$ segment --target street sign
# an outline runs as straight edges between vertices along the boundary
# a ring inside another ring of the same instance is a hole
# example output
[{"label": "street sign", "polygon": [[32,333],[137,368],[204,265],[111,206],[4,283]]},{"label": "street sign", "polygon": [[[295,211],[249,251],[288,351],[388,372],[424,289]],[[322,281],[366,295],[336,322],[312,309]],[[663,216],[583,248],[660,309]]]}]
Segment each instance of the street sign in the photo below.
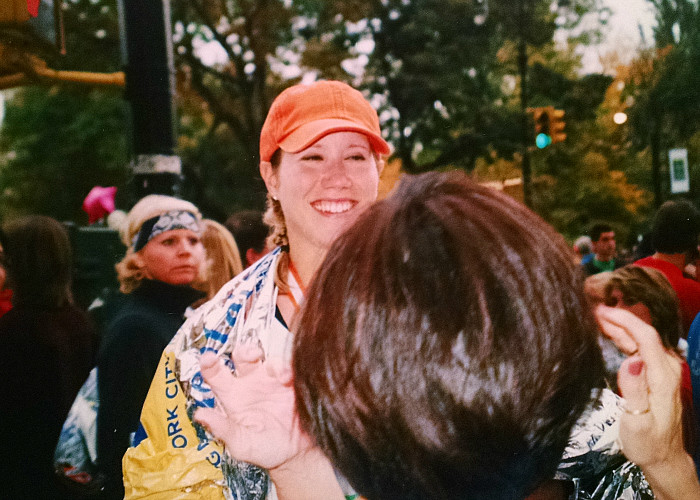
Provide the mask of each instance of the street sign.
[{"label": "street sign", "polygon": [[669,162],[670,184],[670,189],[671,193],[684,193],[689,191],[689,175],[688,166],[687,149],[683,148],[675,148],[669,150]]}]

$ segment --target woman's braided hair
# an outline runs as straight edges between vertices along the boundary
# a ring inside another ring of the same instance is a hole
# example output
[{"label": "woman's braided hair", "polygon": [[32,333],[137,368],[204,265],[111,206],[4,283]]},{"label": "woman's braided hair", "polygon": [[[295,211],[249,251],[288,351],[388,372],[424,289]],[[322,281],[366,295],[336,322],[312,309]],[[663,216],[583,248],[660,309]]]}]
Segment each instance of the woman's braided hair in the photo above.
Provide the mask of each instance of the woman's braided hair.
[{"label": "woman's braided hair", "polygon": [[[268,192],[266,202],[266,210],[263,217],[263,222],[270,227],[270,233],[267,239],[267,247],[270,248],[282,247],[282,253],[279,259],[275,275],[275,283],[282,294],[289,292],[289,286],[287,280],[290,259],[289,254],[289,243],[285,218],[280,201],[275,199]],[[273,170],[278,170],[281,159],[281,151],[279,148],[272,156],[270,160]]]}]

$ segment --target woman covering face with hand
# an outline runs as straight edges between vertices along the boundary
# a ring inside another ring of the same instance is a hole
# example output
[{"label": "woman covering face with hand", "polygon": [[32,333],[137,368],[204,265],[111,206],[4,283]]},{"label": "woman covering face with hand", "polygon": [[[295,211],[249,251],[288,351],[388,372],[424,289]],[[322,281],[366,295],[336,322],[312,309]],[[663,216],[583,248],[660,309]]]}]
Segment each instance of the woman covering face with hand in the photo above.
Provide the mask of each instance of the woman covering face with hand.
[{"label": "woman covering face with hand", "polygon": [[681,363],[677,354],[671,349],[664,346],[659,335],[653,327],[629,311],[600,305],[595,312],[602,331],[618,344],[634,346],[634,353],[623,362],[618,373],[618,384],[625,401],[625,410],[622,415],[619,434],[620,444],[625,455],[641,467],[658,500],[700,499],[700,485],[693,460],[684,448],[682,424],[683,410],[681,399]]},{"label": "woman covering face with hand", "polygon": [[[389,145],[382,139],[377,113],[358,91],[341,82],[321,81],[310,84],[296,85],[282,92],[274,101],[261,131],[260,146],[260,171],[268,190],[266,221],[273,227],[270,242],[274,250],[223,287],[218,294],[191,317],[165,351],[163,361],[163,378],[173,364],[174,374],[187,397],[188,415],[194,408],[214,406],[214,399],[199,370],[200,353],[213,352],[217,361],[223,359],[229,372],[263,371],[274,379],[281,378],[291,384],[290,365],[291,335],[288,328],[304,298],[304,291],[334,240],[376,200],[383,155],[389,154]],[[138,446],[128,451],[125,460],[127,498],[139,498],[145,478],[152,478],[173,456],[186,457],[192,473],[182,480],[170,480],[167,488],[186,498],[186,490],[197,491],[195,498],[221,498],[221,490],[226,498],[249,499],[276,498],[276,492],[270,477],[276,482],[305,473],[313,475],[306,497],[326,500],[342,494],[329,463],[310,446],[309,439],[297,428],[271,430],[262,428],[252,419],[249,429],[252,433],[287,432],[296,436],[285,450],[275,449],[255,467],[243,462],[249,455],[229,448],[228,455],[206,437],[201,427],[195,427],[186,447],[175,449],[167,439],[158,440],[155,435],[167,435],[167,421],[157,421],[158,409],[163,405],[154,398],[146,401],[142,421],[148,438]],[[293,396],[290,407],[289,391],[267,392],[265,381],[248,388],[251,399],[285,415],[293,411]],[[289,455],[300,455],[310,458],[304,471],[285,468]],[[251,402],[241,400],[242,407]],[[158,383],[159,371],[153,383]]]}]

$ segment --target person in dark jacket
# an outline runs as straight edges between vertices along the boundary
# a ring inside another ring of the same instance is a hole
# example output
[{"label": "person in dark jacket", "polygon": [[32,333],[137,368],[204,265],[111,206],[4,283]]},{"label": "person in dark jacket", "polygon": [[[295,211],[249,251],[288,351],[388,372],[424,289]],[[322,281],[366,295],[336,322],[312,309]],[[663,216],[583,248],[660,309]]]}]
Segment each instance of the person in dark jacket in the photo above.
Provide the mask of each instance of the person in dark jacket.
[{"label": "person in dark jacket", "polygon": [[205,262],[205,251],[200,238],[201,215],[195,206],[183,200],[161,195],[149,195],[138,202],[128,214],[121,231],[122,239],[128,249],[126,255],[117,266],[120,290],[125,295],[120,308],[106,328],[98,357],[98,390],[100,401],[97,426],[98,467],[105,479],[105,498],[123,498],[122,470],[121,465],[122,457],[139,425],[140,412],[163,350],[181,325],[188,307],[205,295],[191,286],[202,281]]},{"label": "person in dark jacket", "polygon": [[74,304],[71,289],[72,255],[68,233],[60,222],[46,216],[30,216],[10,221],[5,228],[6,238],[4,252],[10,285],[13,290],[13,308],[0,318],[0,339],[4,357],[0,365],[0,398],[4,404],[0,419],[3,436],[0,442],[0,499],[57,499],[70,498],[57,482],[53,469],[53,455],[62,427],[72,403],[94,364],[98,341],[94,328],[88,316]]}]

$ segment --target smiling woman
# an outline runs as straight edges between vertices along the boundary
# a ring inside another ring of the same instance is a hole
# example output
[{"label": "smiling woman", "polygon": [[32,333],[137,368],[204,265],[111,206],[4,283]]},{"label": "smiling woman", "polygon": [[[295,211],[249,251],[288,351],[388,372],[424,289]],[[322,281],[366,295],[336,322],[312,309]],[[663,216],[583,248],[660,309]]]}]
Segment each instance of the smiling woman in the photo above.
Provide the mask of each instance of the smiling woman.
[{"label": "smiling woman", "polygon": [[[327,249],[337,236],[355,220],[377,197],[380,164],[376,158],[367,137],[357,132],[338,132],[325,136],[307,148],[295,153],[288,153],[280,149],[268,162],[261,162],[261,171],[271,197],[271,205],[279,205],[285,219],[290,258],[299,268],[313,270],[306,262],[315,262],[326,253]],[[301,278],[307,283],[311,277],[306,272]]]},{"label": "smiling woman", "polygon": [[[268,190],[266,221],[273,228],[268,245],[273,250],[222,288],[216,296],[191,316],[166,349],[163,358],[173,369],[168,373],[178,381],[187,398],[188,416],[195,409],[216,404],[207,385],[202,382],[199,359],[203,352],[213,352],[231,368],[235,357],[237,373],[245,372],[245,363],[289,377],[290,373],[291,324],[304,297],[304,290],[335,239],[376,200],[383,155],[389,154],[389,147],[382,137],[377,114],[360,92],[341,82],[321,81],[292,86],[275,98],[261,132],[260,145],[260,171]],[[225,498],[262,500],[276,498],[274,485],[291,477],[301,477],[313,470],[313,487],[303,493],[305,500],[342,498],[342,491],[328,461],[309,445],[307,435],[297,432],[287,446],[271,450],[265,462],[254,462],[265,469],[246,463],[248,456],[230,448],[223,450],[213,443],[201,427],[196,426],[195,439],[185,447],[176,449],[159,436],[168,436],[168,421],[143,423],[148,435],[138,446],[127,451],[124,460],[126,498],[141,498],[154,493],[165,494],[165,489],[154,490],[146,485],[156,483],[165,462],[171,465],[167,488],[168,495],[182,499],[221,498],[222,490]],[[289,454],[299,454],[310,458],[308,469],[291,471],[283,467]],[[262,398],[267,407],[281,403],[260,384],[250,387],[250,398]],[[167,408],[154,395],[153,403],[146,402],[143,415],[165,415]],[[157,375],[154,383],[171,381]],[[286,411],[289,401],[282,401],[281,411]],[[224,466],[211,456],[223,456]],[[186,472],[181,464],[190,464]],[[183,428],[191,424],[180,421]]]}]

